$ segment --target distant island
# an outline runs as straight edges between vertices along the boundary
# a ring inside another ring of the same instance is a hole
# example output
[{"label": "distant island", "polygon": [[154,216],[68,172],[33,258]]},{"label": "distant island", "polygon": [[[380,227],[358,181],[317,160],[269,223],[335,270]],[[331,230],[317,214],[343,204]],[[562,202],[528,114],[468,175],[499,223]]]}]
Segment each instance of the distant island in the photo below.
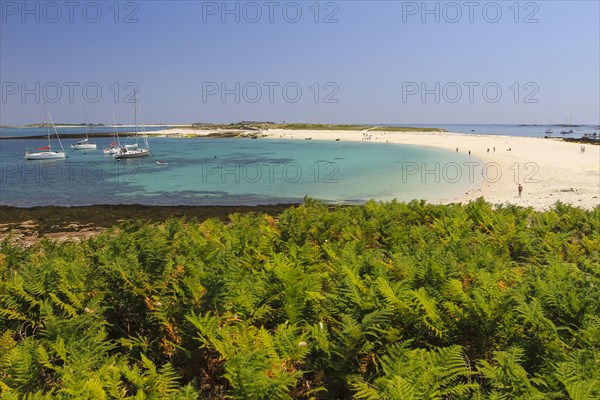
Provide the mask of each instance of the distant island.
[{"label": "distant island", "polygon": [[[83,127],[87,125],[92,126],[104,126],[104,124],[96,124],[76,123],[57,123],[53,124],[56,126],[73,127]],[[41,128],[46,126],[46,123],[41,122],[43,123],[39,123],[27,124],[22,126],[16,127],[19,128]]]},{"label": "distant island", "polygon": [[[85,123],[64,123],[58,122],[53,124],[56,127],[83,127],[87,126],[94,127],[101,127],[122,126],[126,127],[135,125],[131,124],[124,124],[118,123],[114,124],[98,123],[93,123],[89,124]],[[15,129],[32,128],[41,128],[46,127],[46,123],[37,123],[27,124],[20,126],[0,126],[0,128],[11,128]],[[145,126],[171,126],[173,125],[167,124],[146,124]]]},{"label": "distant island", "polygon": [[352,131],[361,131],[365,130],[395,132],[410,132],[414,131],[425,132],[445,132],[445,129],[436,128],[412,127],[408,126],[404,127],[397,126],[358,124],[328,124],[306,123],[281,123],[248,121],[236,122],[238,123],[223,124],[202,123],[198,122],[188,126],[180,126],[183,128],[188,128],[202,130],[229,129],[244,130],[259,130],[274,129],[297,130],[324,130],[333,131],[337,130]]},{"label": "distant island", "polygon": [[551,125],[543,124],[520,124],[517,126],[522,127],[534,127],[545,126],[564,127],[568,127],[577,128],[586,126],[587,125],[567,124],[549,124]]},{"label": "distant island", "polygon": [[[155,136],[184,137],[209,137],[213,138],[248,137],[254,138],[263,137],[270,130],[307,131],[365,131],[378,132],[382,131],[389,132],[424,132],[429,133],[446,132],[446,130],[439,128],[400,126],[348,124],[288,123],[275,123],[267,121],[243,121],[226,124],[220,124],[197,122],[191,124],[171,125],[155,124],[143,125],[147,127],[159,127],[164,126],[166,130],[158,130],[145,133]],[[77,133],[61,133],[61,137],[65,139],[74,139],[86,137],[95,138],[112,136],[113,132],[90,132],[86,134],[83,129]],[[133,127],[133,125],[112,124],[93,124],[89,127],[108,127],[112,126],[125,127]],[[54,124],[58,128],[79,127],[84,128],[87,124]],[[37,135],[35,136],[18,137],[18,139],[44,139],[46,135]],[[120,131],[118,135],[122,137],[135,136],[135,132]],[[20,128],[36,128],[45,127],[45,124],[29,124]],[[6,136],[0,138],[0,140],[5,140],[15,139],[15,137]]]}]

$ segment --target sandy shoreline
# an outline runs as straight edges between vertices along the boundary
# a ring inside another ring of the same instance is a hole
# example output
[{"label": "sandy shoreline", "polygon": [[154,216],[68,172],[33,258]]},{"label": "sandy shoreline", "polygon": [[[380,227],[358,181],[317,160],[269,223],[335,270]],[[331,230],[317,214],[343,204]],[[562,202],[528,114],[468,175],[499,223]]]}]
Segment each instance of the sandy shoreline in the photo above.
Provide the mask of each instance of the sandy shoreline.
[{"label": "sandy shoreline", "polygon": [[[492,204],[514,204],[542,210],[549,208],[558,201],[582,208],[590,209],[600,204],[600,145],[585,145],[585,152],[581,152],[582,144],[565,142],[560,140],[525,137],[428,132],[408,132],[321,130],[294,130],[270,129],[263,131],[244,131],[240,136],[256,136],[276,139],[323,140],[361,141],[367,143],[390,143],[430,147],[466,153],[470,151],[474,161],[482,164],[470,167],[479,177],[479,183],[474,183],[468,192],[462,195],[446,199],[441,203],[466,202],[482,197]],[[203,130],[179,128],[151,132],[155,135],[174,137],[194,137],[218,134],[219,130]],[[517,187],[520,182],[523,186],[522,197],[518,197]]]},{"label": "sandy shoreline", "polygon": [[[270,130],[266,133],[272,138],[303,139],[309,137],[315,140],[349,140],[382,143],[391,143],[431,147],[466,153],[470,151],[473,157],[482,161],[484,165],[474,167],[474,171],[480,174],[481,182],[473,185],[467,193],[458,197],[448,199],[443,202],[466,202],[482,197],[494,204],[513,204],[532,207],[536,209],[548,209],[557,201],[588,209],[592,208],[600,204],[600,146],[586,145],[582,154],[580,144],[540,138],[449,133],[401,132],[366,131],[362,132],[350,131],[304,131]],[[522,198],[518,198],[517,183],[523,184]],[[487,175],[483,176],[485,170]]]},{"label": "sandy shoreline", "polygon": [[[547,209],[558,201],[580,207],[590,209],[600,204],[600,146],[585,145],[585,153],[581,152],[581,144],[569,143],[558,140],[528,137],[479,135],[452,133],[366,131],[362,132],[342,131],[306,131],[268,130],[268,136],[272,138],[303,139],[309,137],[315,140],[350,140],[383,143],[392,143],[431,147],[466,153],[470,151],[472,156],[482,161],[484,165],[474,165],[472,169],[484,179],[478,184],[474,184],[468,192],[458,197],[447,199],[441,203],[466,202],[482,197],[492,204],[515,204],[540,210]],[[519,199],[517,188],[519,182],[523,185],[523,192]],[[482,176],[485,170],[488,176]],[[472,167],[466,166],[465,171]]]}]

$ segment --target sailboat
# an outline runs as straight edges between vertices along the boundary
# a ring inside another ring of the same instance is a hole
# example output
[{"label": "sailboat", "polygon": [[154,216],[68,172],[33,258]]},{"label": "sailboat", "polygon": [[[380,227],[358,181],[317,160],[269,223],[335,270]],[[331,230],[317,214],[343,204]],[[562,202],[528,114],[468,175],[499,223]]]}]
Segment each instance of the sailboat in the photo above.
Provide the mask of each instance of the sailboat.
[{"label": "sailboat", "polygon": [[115,121],[114,113],[114,109],[111,108],[112,114],[112,121],[114,129],[113,143],[110,143],[108,147],[102,150],[105,155],[113,155],[119,152],[120,150],[120,142],[118,134],[117,127]]},{"label": "sailboat", "polygon": [[547,134],[552,134],[553,132],[553,130],[551,128],[552,124],[552,120],[550,118],[550,123],[548,129],[544,132]]},{"label": "sailboat", "polygon": [[118,142],[114,141],[112,142],[111,142],[107,148],[102,149],[104,155],[113,155],[119,152],[120,150],[120,146],[119,148]]},{"label": "sailboat", "polygon": [[[55,127],[48,111],[45,106],[46,119],[45,123],[47,128],[48,144],[47,146],[36,148],[34,152],[26,151],[25,155],[25,159],[30,160],[44,160],[65,159],[66,157],[63,147]],[[51,147],[50,138],[50,131],[48,121],[51,123],[61,148],[61,151],[52,151]]]},{"label": "sailboat", "polygon": [[[570,134],[574,133],[573,129],[566,130],[566,129],[559,132],[562,134]],[[572,126],[572,118],[570,118],[568,127],[569,126]],[[565,120],[565,125],[567,125],[566,121],[566,117]]]},{"label": "sailboat", "polygon": [[138,109],[139,105],[137,99],[135,91],[134,93],[134,115],[135,135],[136,139],[135,148],[131,145],[127,145],[119,149],[117,153],[113,154],[113,157],[118,160],[125,159],[145,157],[150,155],[150,150],[146,134],[143,127],[143,120],[141,129],[145,147],[139,147],[138,141],[140,134],[138,130],[137,118]]},{"label": "sailboat", "polygon": [[86,135],[85,139],[81,140],[76,143],[71,145],[72,150],[93,150],[97,149],[97,145],[93,143],[89,143],[88,140],[89,123],[87,112],[84,109],[86,121],[86,128],[85,135]]},{"label": "sailboat", "polygon": [[82,140],[77,142],[76,143],[71,145],[72,150],[93,150],[97,149],[97,145],[88,142],[88,138],[86,138]]}]

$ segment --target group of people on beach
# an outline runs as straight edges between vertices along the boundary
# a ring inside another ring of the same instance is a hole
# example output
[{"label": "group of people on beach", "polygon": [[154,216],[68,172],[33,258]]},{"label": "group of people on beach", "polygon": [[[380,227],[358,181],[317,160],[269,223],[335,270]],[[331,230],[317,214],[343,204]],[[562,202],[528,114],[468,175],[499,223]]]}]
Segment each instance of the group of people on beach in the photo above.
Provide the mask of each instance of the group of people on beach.
[{"label": "group of people on beach", "polygon": [[[491,149],[487,148],[487,152],[489,155],[490,150]],[[469,150],[468,149],[468,154],[471,155],[471,151]],[[460,151],[459,150],[457,146],[456,148],[456,152]],[[495,154],[495,147],[493,147],[493,151]],[[511,149],[507,150],[510,151],[510,150]]]},{"label": "group of people on beach", "polygon": [[[521,183],[518,183],[517,189],[518,191],[518,197],[521,198],[523,189],[523,187]],[[582,153],[586,151],[585,150],[584,146],[581,146],[581,151]],[[487,152],[489,155],[490,151],[490,148],[487,148]],[[458,146],[457,148],[456,146],[456,152],[460,151],[459,150]],[[493,152],[495,153],[495,147],[492,147]],[[511,151],[512,149],[513,148],[508,148],[507,151]],[[468,154],[471,155],[471,151],[469,150],[468,149]]]},{"label": "group of people on beach", "polygon": [[580,153],[583,153],[581,154],[585,153],[585,146],[580,146]]}]

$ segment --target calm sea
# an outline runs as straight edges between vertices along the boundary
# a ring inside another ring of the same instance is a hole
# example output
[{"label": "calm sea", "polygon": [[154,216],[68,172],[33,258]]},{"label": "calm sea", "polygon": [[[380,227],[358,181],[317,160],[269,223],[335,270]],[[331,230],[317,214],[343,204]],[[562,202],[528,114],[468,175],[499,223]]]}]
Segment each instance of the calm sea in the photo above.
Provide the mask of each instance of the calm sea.
[{"label": "calm sea", "polygon": [[[0,140],[0,204],[25,207],[49,205],[137,204],[160,205],[249,205],[299,202],[306,196],[336,203],[360,203],[372,198],[379,200],[398,200],[426,199],[433,201],[456,198],[475,183],[481,167],[468,163],[479,162],[465,154],[412,146],[375,143],[265,139],[187,139],[149,138],[152,155],[146,158],[117,161],[98,150],[86,153],[67,150],[68,159],[52,161],[24,161],[24,149],[46,145],[46,140]],[[93,139],[101,147],[107,146],[112,138]],[[62,140],[65,149],[76,140]],[[164,160],[168,165],[157,165],[157,160]],[[59,144],[53,141],[53,149]]]},{"label": "calm sea", "polygon": [[[391,124],[388,126],[403,126],[426,127],[445,129],[446,131],[459,133],[472,134],[499,135],[514,136],[537,137],[543,137],[549,135],[545,133],[549,126],[538,125],[534,126],[529,125],[525,126],[521,125],[507,125],[497,124],[493,125],[469,124],[460,125],[456,124]],[[567,134],[566,137],[580,137],[585,133],[593,133],[599,130],[597,125],[583,125],[573,129],[573,134]],[[558,126],[551,126],[553,132],[551,136],[556,137],[564,137],[559,132],[565,129]]]},{"label": "calm sea", "polygon": [[[47,134],[47,128],[0,128],[0,137],[17,137],[38,136]],[[57,128],[58,135],[69,134],[84,134],[86,130],[82,125],[81,127],[65,127]],[[111,134],[115,131],[113,127],[105,126],[100,126],[96,127],[92,127],[90,131],[93,134],[97,134],[102,133]],[[116,129],[120,132],[133,132],[135,128],[132,126],[120,126]],[[149,126],[144,129],[149,132],[168,128],[168,126]],[[53,132],[52,128],[50,132]]]}]

